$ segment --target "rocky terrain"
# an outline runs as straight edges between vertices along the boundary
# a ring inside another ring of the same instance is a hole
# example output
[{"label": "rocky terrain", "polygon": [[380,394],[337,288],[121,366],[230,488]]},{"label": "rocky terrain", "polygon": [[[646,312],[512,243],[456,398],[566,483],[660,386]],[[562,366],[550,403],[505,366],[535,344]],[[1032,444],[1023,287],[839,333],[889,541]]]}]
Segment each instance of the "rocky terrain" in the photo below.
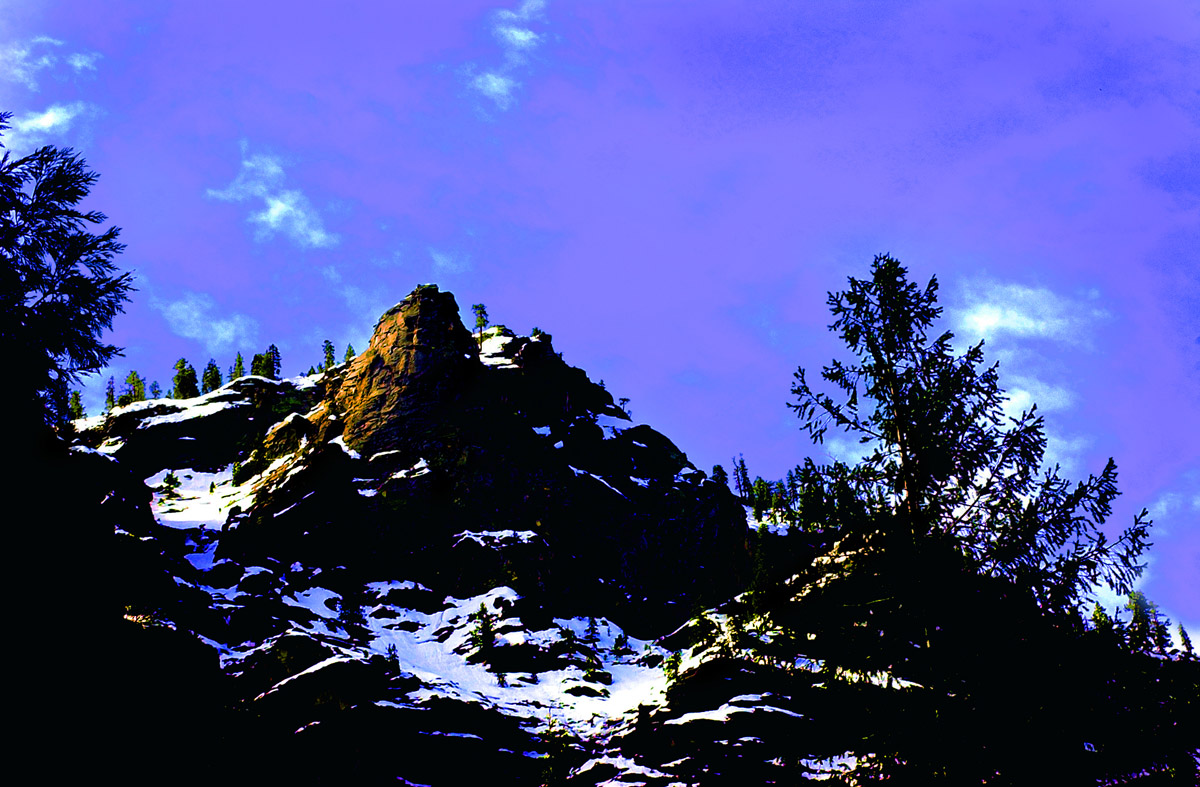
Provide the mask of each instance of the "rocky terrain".
[{"label": "rocky terrain", "polygon": [[[546,333],[523,338],[500,326],[473,337],[462,325],[453,296],[428,285],[380,317],[367,351],[319,375],[281,380],[245,376],[197,399],[143,401],[79,423],[70,463],[96,482],[112,525],[111,602],[122,607],[125,646],[141,667],[121,666],[147,723],[136,734],[166,764],[189,729],[217,742],[218,758],[249,749],[266,772],[321,782],[440,784],[475,780],[518,784],[672,782],[668,773],[643,764],[639,751],[650,728],[674,727],[651,751],[670,750],[717,716],[670,712],[666,698],[674,653],[657,640],[744,586],[748,570],[746,512],[725,486],[707,479],[666,436],[634,423],[603,388],[563,361]],[[793,713],[765,695],[741,695],[717,703],[718,717],[763,708],[786,715]]]},{"label": "rocky terrain", "polygon": [[42,761],[63,779],[118,772],[129,783],[716,785],[789,784],[811,779],[858,785],[893,772],[943,774],[953,783],[1103,781],[1115,773],[1153,785],[1189,772],[1188,741],[1195,738],[1196,660],[1128,650],[1114,628],[1089,630],[1043,615],[1028,595],[1003,580],[967,571],[955,546],[933,539],[919,545],[895,535],[842,466],[806,474],[790,519],[750,507],[693,465],[667,437],[631,418],[603,387],[563,360],[546,333],[519,336],[500,325],[474,335],[462,325],[454,296],[424,285],[380,317],[366,352],[319,374],[282,380],[248,375],[195,399],[141,401],[74,424],[73,440],[49,446],[54,461],[26,484],[57,524],[14,528],[47,614],[30,622],[23,642],[63,644],[38,650],[21,707]]}]

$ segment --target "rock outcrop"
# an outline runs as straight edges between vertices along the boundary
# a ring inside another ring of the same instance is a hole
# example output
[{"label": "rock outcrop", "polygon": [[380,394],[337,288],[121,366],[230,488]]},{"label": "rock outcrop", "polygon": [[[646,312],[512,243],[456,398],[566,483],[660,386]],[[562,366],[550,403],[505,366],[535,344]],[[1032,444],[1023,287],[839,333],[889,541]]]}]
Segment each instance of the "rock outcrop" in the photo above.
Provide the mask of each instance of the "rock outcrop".
[{"label": "rock outcrop", "polygon": [[434,428],[439,413],[461,395],[462,388],[477,366],[477,345],[460,320],[457,302],[451,293],[441,292],[435,284],[416,288],[406,299],[382,315],[375,328],[368,349],[353,360],[335,397],[336,407],[344,419],[343,437],[349,447],[367,457],[418,440]]}]

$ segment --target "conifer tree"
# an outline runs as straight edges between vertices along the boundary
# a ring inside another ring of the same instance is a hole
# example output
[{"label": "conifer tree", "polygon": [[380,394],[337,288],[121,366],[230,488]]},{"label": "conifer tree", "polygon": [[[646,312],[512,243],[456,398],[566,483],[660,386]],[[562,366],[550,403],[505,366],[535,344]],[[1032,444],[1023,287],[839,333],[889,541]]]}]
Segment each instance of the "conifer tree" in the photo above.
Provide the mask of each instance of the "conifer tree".
[{"label": "conifer tree", "polygon": [[[823,377],[843,394],[839,399],[813,390],[800,368],[793,391],[802,427],[819,442],[830,427],[844,429],[875,448],[858,467],[806,465],[797,477],[803,526],[830,529],[815,560],[806,557],[787,572],[786,586],[766,597],[762,640],[749,646],[757,664],[779,664],[797,692],[819,680],[820,693],[808,694],[814,731],[824,730],[825,749],[813,738],[813,755],[838,756],[851,744],[854,783],[886,779],[903,783],[1057,783],[1086,771],[1091,782],[1169,763],[1189,763],[1181,753],[1194,746],[1196,726],[1177,697],[1196,681],[1180,670],[1158,671],[1145,683],[1137,670],[1156,670],[1146,653],[1157,646],[1148,603],[1130,598],[1145,621],[1137,654],[1115,646],[1111,637],[1085,637],[1081,605],[1101,583],[1124,595],[1140,571],[1148,524],[1144,511],[1115,543],[1100,533],[1115,494],[1115,465],[1075,486],[1041,469],[1045,443],[1041,421],[1032,410],[1014,421],[1004,418],[996,366],[981,368],[982,343],[956,357],[947,333],[931,340],[926,333],[938,316],[935,279],[924,290],[908,282],[905,269],[889,256],[879,256],[867,280],[850,279],[849,290],[829,296],[833,325],[856,359],[824,367]],[[791,668],[803,659],[823,665],[811,681]],[[897,680],[909,682],[904,690],[881,689]],[[738,486],[749,486],[735,462]],[[1081,739],[1098,744],[1085,752]]]},{"label": "conifer tree", "polygon": [[[21,371],[4,389],[25,410],[16,418],[37,420],[49,427],[64,426],[68,415],[68,387],[84,375],[98,371],[121,351],[99,340],[132,291],[131,273],[117,273],[113,261],[126,247],[117,241],[120,230],[114,226],[97,235],[86,231],[87,225],[103,224],[108,218],[98,211],[81,212],[76,207],[99,178],[73,150],[44,146],[27,156],[12,157],[6,149],[0,163],[0,337],[10,367]],[[0,112],[0,139],[8,128],[11,112]]]},{"label": "conifer tree", "polygon": [[132,403],[145,400],[145,382],[136,371],[131,371],[125,381],[125,387],[117,400],[117,406],[125,406]]},{"label": "conifer tree", "polygon": [[245,374],[243,357],[239,351],[236,355],[229,377],[230,381],[243,377]]},{"label": "conifer tree", "polygon": [[172,399],[187,399],[199,396],[199,390],[197,384],[197,376],[195,370],[184,358],[180,358],[175,366],[176,373],[173,381]]},{"label": "conifer tree", "polygon": [[72,420],[78,420],[86,417],[86,413],[82,404],[80,391],[76,390],[72,390],[70,395],[69,406],[69,415]]},{"label": "conifer tree", "polygon": [[110,376],[106,384],[105,393],[105,413],[110,412],[116,406],[115,383],[114,377]]},{"label": "conifer tree", "polygon": [[210,358],[210,360],[206,366],[202,376],[202,381],[201,393],[208,393],[216,390],[221,387],[222,383],[221,374],[215,360]]},{"label": "conifer tree", "polygon": [[353,344],[348,344],[346,350],[344,358],[344,362],[348,363],[356,357],[356,353],[352,345]]},{"label": "conifer tree", "polygon": [[333,343],[327,339],[323,342],[323,353],[324,357],[323,366],[324,370],[330,370],[335,364],[335,352]]},{"label": "conifer tree", "polygon": [[483,331],[488,326],[489,320],[485,305],[480,303],[472,306],[475,317],[475,326],[478,336],[480,348],[482,348],[483,338]]},{"label": "conifer tree", "polygon": [[712,480],[724,486],[728,486],[728,475],[724,467],[720,463],[713,466],[711,477],[712,477]]},{"label": "conifer tree", "polygon": [[265,375],[272,379],[280,379],[281,369],[281,357],[279,349],[272,343],[267,349],[266,354],[268,359],[267,374]]},{"label": "conifer tree", "polygon": [[153,381],[150,385],[148,390],[148,394],[151,399],[158,399],[162,397],[162,390],[160,385],[157,381]]}]

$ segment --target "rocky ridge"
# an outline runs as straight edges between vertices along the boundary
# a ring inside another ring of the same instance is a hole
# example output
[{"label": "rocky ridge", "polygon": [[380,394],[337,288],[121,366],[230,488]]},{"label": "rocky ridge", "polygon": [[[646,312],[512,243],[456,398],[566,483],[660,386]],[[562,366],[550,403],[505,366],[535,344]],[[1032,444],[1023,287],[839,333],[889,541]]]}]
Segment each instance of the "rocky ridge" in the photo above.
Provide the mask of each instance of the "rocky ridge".
[{"label": "rocky ridge", "polygon": [[[698,603],[716,604],[745,582],[746,513],[726,488],[707,479],[666,436],[632,421],[604,389],[564,362],[545,333],[523,338],[500,326],[474,338],[462,325],[453,295],[423,286],[381,317],[366,352],[317,376],[277,380],[246,376],[195,400],[142,402],[79,424],[72,461],[102,468],[130,505],[113,513],[117,565],[128,579],[115,590],[130,640],[162,650],[163,682],[212,686],[212,691],[170,707],[223,726],[227,751],[250,744],[291,763],[315,748],[340,751],[334,764],[293,766],[295,778],[336,783],[352,772],[359,783],[400,778],[416,784],[461,783],[463,778],[518,783],[610,783],[615,774],[650,776],[666,784],[676,777],[622,754],[665,710],[667,649],[653,642],[689,619]],[[206,675],[202,680],[164,667],[182,658]],[[771,701],[741,698],[746,709]],[[154,712],[166,712],[157,699],[145,699]]]}]

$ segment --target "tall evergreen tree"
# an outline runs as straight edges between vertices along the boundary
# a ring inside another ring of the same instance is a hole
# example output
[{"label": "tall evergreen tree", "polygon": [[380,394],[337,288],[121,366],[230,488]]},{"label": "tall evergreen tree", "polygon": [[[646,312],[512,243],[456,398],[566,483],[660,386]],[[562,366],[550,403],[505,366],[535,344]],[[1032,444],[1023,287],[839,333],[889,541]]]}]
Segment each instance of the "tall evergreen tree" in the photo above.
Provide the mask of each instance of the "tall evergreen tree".
[{"label": "tall evergreen tree", "polygon": [[724,467],[720,463],[713,466],[711,477],[714,481],[724,486],[728,486],[728,475]]},{"label": "tall evergreen tree", "polygon": [[117,406],[125,406],[132,403],[145,400],[145,382],[136,371],[131,371],[125,381],[125,386],[117,401]]},{"label": "tall evergreen tree", "polygon": [[150,384],[148,392],[150,399],[159,399],[162,395],[161,385],[156,381],[155,381]]},{"label": "tall evergreen tree", "polygon": [[346,350],[344,358],[344,362],[347,363],[351,361],[356,357],[356,353],[352,345],[353,344],[348,344]]},{"label": "tall evergreen tree", "polygon": [[77,390],[73,390],[70,395],[69,404],[69,417],[73,420],[85,419],[86,415],[81,399],[81,393]]},{"label": "tall evergreen tree", "polygon": [[478,336],[478,340],[481,348],[483,341],[483,330],[487,327],[489,320],[486,308],[483,303],[472,305],[472,310],[475,316],[475,326]]},{"label": "tall evergreen tree", "polygon": [[114,378],[111,375],[106,384],[105,393],[105,411],[106,413],[110,412],[116,405],[115,382]]},{"label": "tall evergreen tree", "polygon": [[272,343],[268,348],[266,352],[268,359],[268,365],[267,369],[269,373],[266,375],[272,379],[280,379],[281,371],[281,357],[279,349]]},{"label": "tall evergreen tree", "polygon": [[[69,387],[83,375],[98,371],[121,351],[99,340],[103,331],[110,328],[115,315],[121,312],[132,288],[131,273],[117,273],[113,260],[126,247],[117,241],[120,230],[114,226],[97,235],[87,232],[85,226],[103,224],[107,217],[98,211],[80,212],[76,207],[99,177],[71,150],[45,146],[24,157],[12,158],[6,149],[0,163],[0,342],[12,367],[22,371],[4,390],[29,417],[52,427],[66,425]],[[9,127],[10,112],[0,112],[0,139]]]},{"label": "tall evergreen tree", "polygon": [[[1149,623],[1138,654],[1116,646],[1112,637],[1084,630],[1081,604],[1099,583],[1125,595],[1138,574],[1148,526],[1144,513],[1112,544],[1100,532],[1116,492],[1112,460],[1101,474],[1073,487],[1040,466],[1046,444],[1040,420],[1032,410],[1012,423],[1003,417],[996,367],[982,368],[981,344],[955,357],[948,333],[930,341],[926,332],[937,316],[935,279],[923,290],[911,284],[897,260],[877,256],[868,280],[851,279],[848,291],[830,295],[833,326],[857,358],[825,367],[823,377],[844,394],[840,401],[812,390],[801,368],[793,392],[803,428],[819,441],[831,425],[872,443],[874,452],[855,468],[806,466],[799,474],[801,520],[834,532],[815,541],[823,552],[787,568],[784,586],[759,596],[764,608],[759,637],[744,644],[756,666],[780,664],[788,694],[808,697],[809,737],[787,756],[837,757],[850,741],[855,783],[886,779],[903,783],[1016,783],[1114,779],[1141,769],[1187,768],[1199,732],[1187,709],[1195,675],[1145,653],[1155,645]],[[802,662],[821,665],[811,676],[794,668]]]},{"label": "tall evergreen tree", "polygon": [[244,363],[240,350],[237,354],[230,373],[229,378],[231,381],[245,376]]},{"label": "tall evergreen tree", "polygon": [[222,383],[221,374],[219,368],[214,359],[210,359],[204,370],[202,377],[202,381],[201,393],[208,393],[221,387]]},{"label": "tall evergreen tree", "polygon": [[173,384],[172,398],[179,399],[187,399],[199,396],[199,390],[197,384],[197,376],[195,370],[184,358],[180,358],[175,365],[175,374]]},{"label": "tall evergreen tree", "polygon": [[329,370],[334,366],[336,362],[334,346],[330,340],[326,339],[323,344],[324,369]]}]

